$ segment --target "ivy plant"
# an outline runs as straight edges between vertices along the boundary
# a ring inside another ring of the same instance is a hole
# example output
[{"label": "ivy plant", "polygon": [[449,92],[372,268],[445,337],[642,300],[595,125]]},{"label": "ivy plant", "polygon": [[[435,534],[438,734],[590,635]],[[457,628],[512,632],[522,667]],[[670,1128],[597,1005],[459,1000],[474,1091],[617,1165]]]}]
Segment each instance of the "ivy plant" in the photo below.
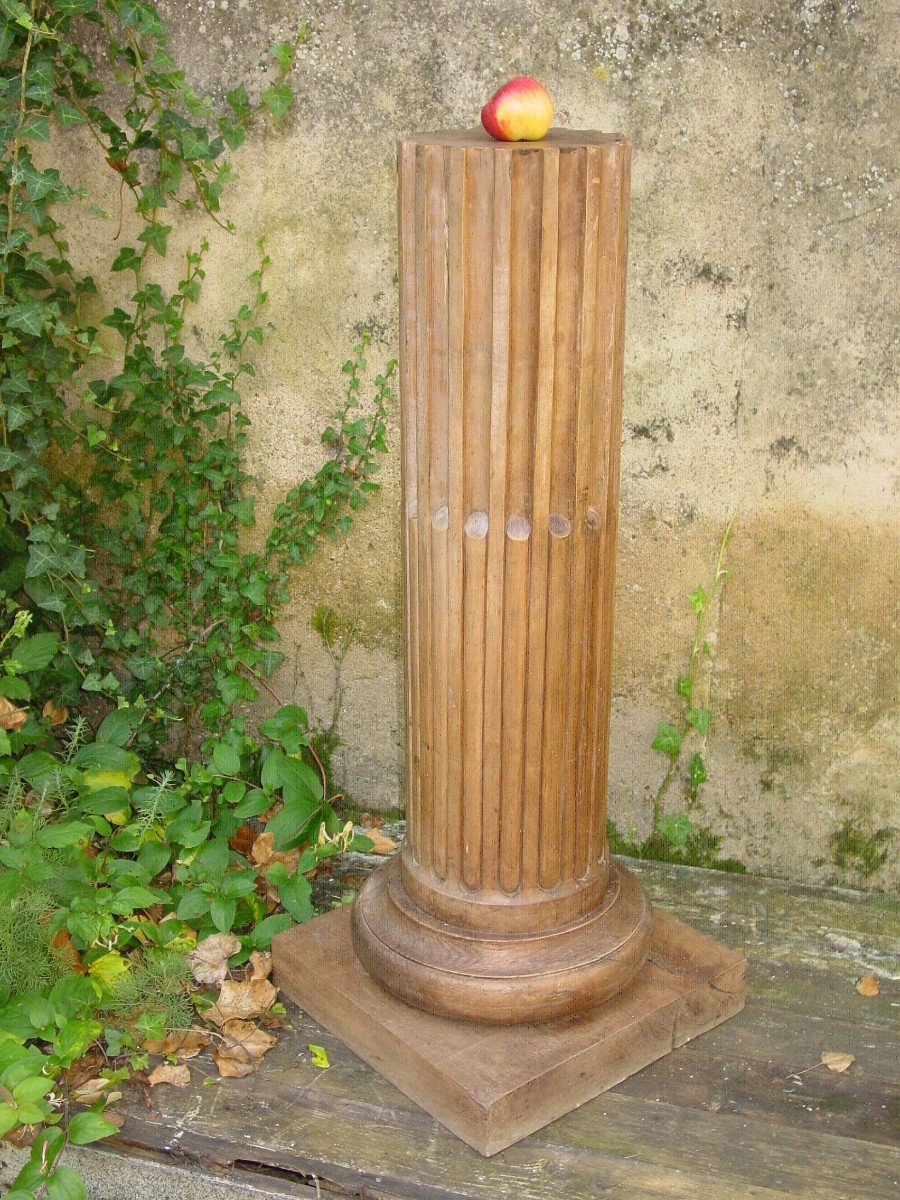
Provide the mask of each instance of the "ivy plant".
[{"label": "ivy plant", "polygon": [[[196,733],[227,725],[280,664],[276,618],[288,595],[289,568],[308,559],[321,536],[347,532],[353,513],[375,488],[394,363],[376,377],[372,404],[361,403],[367,332],[346,364],[346,399],[322,435],[327,457],[319,472],[292,488],[277,507],[270,530],[247,537],[255,523],[253,483],[243,464],[249,420],[241,408],[240,385],[254,371],[250,351],[262,342],[267,258],[263,246],[247,299],[206,349],[187,335],[202,299],[207,242],[187,251],[177,285],[167,292],[158,275],[179,211],[201,209],[217,224],[234,229],[221,212],[221,196],[232,171],[226,154],[241,144],[254,121],[281,118],[292,101],[289,74],[305,32],[273,49],[273,79],[254,103],[241,85],[227,91],[224,112],[194,93],[167,49],[166,29],[154,5],[115,0],[80,0],[28,5],[3,1],[0,12],[0,346],[0,592],[33,606],[44,629],[60,639],[46,671],[55,694],[70,705],[84,692],[101,702],[129,701],[147,713],[136,735],[142,745],[160,744],[175,725],[178,747],[185,751]],[[53,166],[54,138],[72,127],[97,146],[97,162],[117,176],[120,211],[110,217],[109,280],[132,281],[116,289],[122,299],[106,308],[96,281],[74,267],[65,225],[68,211],[97,208]]]}]

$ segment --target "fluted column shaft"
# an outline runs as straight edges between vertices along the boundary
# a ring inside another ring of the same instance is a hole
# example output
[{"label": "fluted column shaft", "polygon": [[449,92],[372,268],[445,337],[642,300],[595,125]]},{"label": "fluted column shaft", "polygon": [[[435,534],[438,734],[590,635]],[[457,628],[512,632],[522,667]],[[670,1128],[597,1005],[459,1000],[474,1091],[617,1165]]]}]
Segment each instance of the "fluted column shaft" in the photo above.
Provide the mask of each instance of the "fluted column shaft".
[{"label": "fluted column shaft", "polygon": [[408,831],[402,862],[403,887],[416,905],[454,926],[500,932],[551,930],[597,909],[606,886],[605,797],[621,409],[622,354],[630,150],[623,138],[596,134],[555,135],[537,144],[487,144],[471,133],[411,137],[400,142],[400,291],[405,584],[406,592],[407,797]]}]

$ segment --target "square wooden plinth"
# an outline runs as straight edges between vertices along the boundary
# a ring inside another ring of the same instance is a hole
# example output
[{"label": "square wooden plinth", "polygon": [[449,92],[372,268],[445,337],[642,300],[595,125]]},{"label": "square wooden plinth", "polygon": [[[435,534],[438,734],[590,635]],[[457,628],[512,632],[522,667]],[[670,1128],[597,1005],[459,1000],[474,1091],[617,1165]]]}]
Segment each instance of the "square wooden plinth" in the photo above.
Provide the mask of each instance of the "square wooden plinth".
[{"label": "square wooden plinth", "polygon": [[610,1002],[586,1014],[546,1024],[501,1027],[449,1020],[424,1013],[396,1000],[369,977],[359,964],[352,948],[349,905],[278,936],[273,941],[274,977],[279,987],[305,1011],[440,1122],[485,1156],[493,1155],[611,1087],[667,1053],[739,1012],[745,1001],[746,958],[655,908],[650,960],[630,987]]}]

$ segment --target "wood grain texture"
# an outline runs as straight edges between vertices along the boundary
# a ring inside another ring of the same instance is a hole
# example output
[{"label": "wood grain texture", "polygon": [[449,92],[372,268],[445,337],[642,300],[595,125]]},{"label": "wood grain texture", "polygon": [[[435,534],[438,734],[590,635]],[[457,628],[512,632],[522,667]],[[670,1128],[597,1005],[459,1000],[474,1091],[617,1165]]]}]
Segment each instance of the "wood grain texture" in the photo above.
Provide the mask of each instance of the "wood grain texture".
[{"label": "wood grain texture", "polygon": [[[632,1200],[801,1200],[894,1199],[900,1163],[898,1140],[900,1033],[898,1026],[900,914],[893,897],[858,894],[667,865],[629,862],[653,899],[734,948],[750,947],[750,993],[744,1011],[487,1161],[459,1140],[313,1019],[290,1005],[278,1043],[251,1078],[204,1083],[216,1073],[208,1051],[192,1063],[190,1087],[156,1087],[149,1108],[140,1089],[128,1088],[117,1109],[127,1118],[111,1152],[100,1143],[95,1153],[144,1163],[146,1154],[209,1172],[217,1188],[248,1180],[264,1195],[294,1195],[315,1176],[324,1195],[422,1200],[596,1200],[599,1195]],[[844,1075],[817,1068],[792,1081],[795,1072],[813,1065],[822,1049],[845,1049],[857,1059]],[[872,968],[882,977],[881,995],[865,1000],[854,991],[853,981]],[[477,1061],[482,1040],[504,1032],[469,1025],[464,1056]],[[310,1062],[309,1043],[325,1045],[332,1067],[322,1072]],[[114,1197],[91,1178],[90,1195]],[[325,973],[319,964],[312,973],[313,987]]]},{"label": "wood grain texture", "polygon": [[602,903],[608,869],[604,830],[606,738],[599,726],[609,715],[599,690],[608,678],[612,631],[610,607],[618,456],[608,442],[621,431],[613,411],[620,402],[624,260],[622,216],[626,203],[629,145],[616,136],[563,134],[535,144],[498,144],[467,131],[402,139],[400,145],[401,414],[406,437],[404,454],[407,735],[407,801],[410,817],[402,870],[406,892],[425,912],[460,928],[515,935],[557,929],[581,920]]},{"label": "wood grain texture", "polygon": [[[495,1029],[415,1011],[373,981],[353,952],[349,913],[346,907],[279,936],[274,945],[276,979],[282,987],[307,1011],[414,1100],[484,1156],[494,1154],[739,1011],[744,1004],[746,959],[664,913],[656,912],[649,958],[627,987],[599,1006],[557,1022],[520,1024],[513,1030]],[[417,953],[419,942],[412,934],[399,953]]]}]

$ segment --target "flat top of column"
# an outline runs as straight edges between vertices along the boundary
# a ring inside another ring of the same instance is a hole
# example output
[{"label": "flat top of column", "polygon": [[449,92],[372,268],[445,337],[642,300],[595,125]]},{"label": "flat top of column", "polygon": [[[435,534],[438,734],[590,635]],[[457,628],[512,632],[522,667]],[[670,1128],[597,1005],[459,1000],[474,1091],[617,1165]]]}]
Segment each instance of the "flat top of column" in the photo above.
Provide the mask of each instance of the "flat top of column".
[{"label": "flat top of column", "polygon": [[452,129],[400,135],[398,144],[450,146],[468,148],[492,148],[499,151],[577,148],[583,146],[622,144],[628,140],[620,133],[606,133],[594,130],[551,129],[544,139],[536,141],[523,141],[507,142],[491,138],[480,126],[468,129]]}]

